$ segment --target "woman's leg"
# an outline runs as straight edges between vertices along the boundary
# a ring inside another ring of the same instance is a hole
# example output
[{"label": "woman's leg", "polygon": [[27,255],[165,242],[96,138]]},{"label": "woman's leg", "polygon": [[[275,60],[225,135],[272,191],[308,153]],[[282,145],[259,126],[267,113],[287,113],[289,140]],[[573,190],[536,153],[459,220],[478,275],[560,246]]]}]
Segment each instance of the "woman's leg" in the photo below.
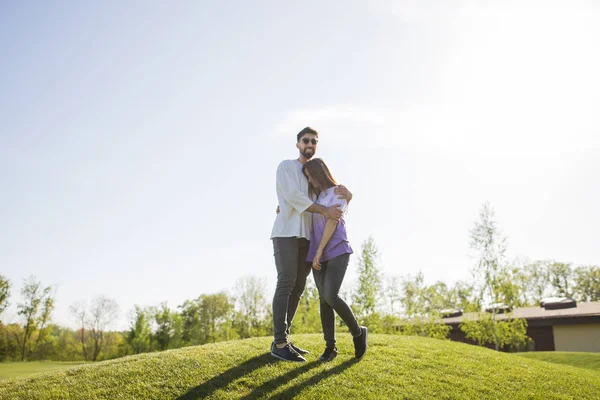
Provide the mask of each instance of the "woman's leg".
[{"label": "woman's leg", "polygon": [[[323,310],[323,301],[339,315],[345,323],[354,337],[360,336],[362,331],[351,309],[339,296],[339,291],[345,275],[349,261],[350,254],[345,254],[332,259],[327,262],[327,267],[324,274],[322,284],[322,290],[320,290],[321,304],[321,310]],[[332,318],[331,326],[335,327],[335,320]],[[335,330],[332,335],[335,344]],[[325,324],[323,327],[325,334]]]},{"label": "woman's leg", "polygon": [[313,269],[313,274],[316,286],[319,292],[320,298],[320,316],[326,347],[334,348],[336,344],[335,335],[335,318],[334,311],[330,305],[323,299],[323,287],[328,268],[327,267],[328,262],[322,262],[320,270]]}]

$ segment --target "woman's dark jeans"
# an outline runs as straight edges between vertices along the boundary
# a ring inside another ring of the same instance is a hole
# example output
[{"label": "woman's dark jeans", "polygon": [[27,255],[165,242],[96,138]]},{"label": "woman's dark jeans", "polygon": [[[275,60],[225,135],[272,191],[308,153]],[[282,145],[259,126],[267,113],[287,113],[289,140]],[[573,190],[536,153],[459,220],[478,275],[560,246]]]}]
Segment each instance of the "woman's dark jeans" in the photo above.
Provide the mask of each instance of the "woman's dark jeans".
[{"label": "woman's dark jeans", "polygon": [[313,274],[318,291],[320,295],[320,314],[326,347],[334,347],[336,343],[335,334],[335,320],[334,309],[345,323],[354,337],[358,336],[362,333],[360,327],[351,309],[339,296],[339,291],[345,275],[349,262],[350,254],[344,254],[324,262],[321,262],[321,269],[317,270],[313,269]]}]

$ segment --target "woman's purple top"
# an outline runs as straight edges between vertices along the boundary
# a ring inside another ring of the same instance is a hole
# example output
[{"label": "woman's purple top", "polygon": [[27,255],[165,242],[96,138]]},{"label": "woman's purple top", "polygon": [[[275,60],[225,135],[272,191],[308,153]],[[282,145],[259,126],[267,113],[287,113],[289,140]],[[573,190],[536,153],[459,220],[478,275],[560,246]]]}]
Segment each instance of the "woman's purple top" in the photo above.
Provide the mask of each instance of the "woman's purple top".
[{"label": "woman's purple top", "polygon": [[[352,254],[353,251],[347,238],[346,226],[343,218],[341,218],[338,223],[334,232],[324,250],[320,262],[324,262],[344,254]],[[324,233],[327,218],[318,213],[312,213],[312,225],[310,237],[310,245],[306,261],[312,262],[319,246]],[[329,207],[338,203],[346,216],[348,206],[346,201],[334,194],[335,186],[321,192],[316,201],[316,203],[328,208]]]}]

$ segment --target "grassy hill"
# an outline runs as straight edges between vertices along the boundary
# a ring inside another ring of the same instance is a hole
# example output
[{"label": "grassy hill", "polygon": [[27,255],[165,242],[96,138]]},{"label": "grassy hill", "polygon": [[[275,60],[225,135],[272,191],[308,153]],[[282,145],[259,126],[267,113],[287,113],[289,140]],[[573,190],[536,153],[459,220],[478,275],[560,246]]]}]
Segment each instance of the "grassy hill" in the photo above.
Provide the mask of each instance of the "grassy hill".
[{"label": "grassy hill", "polygon": [[570,352],[558,352],[541,352],[519,353],[519,356],[537,360],[560,364],[568,365],[595,370],[600,372],[600,353]]},{"label": "grassy hill", "polygon": [[322,335],[295,335],[295,342],[311,351],[305,363],[299,364],[277,361],[267,353],[271,338],[257,338],[240,341],[234,341],[135,356],[0,382],[0,399],[196,399],[203,398],[226,399],[292,398],[315,399],[397,399],[483,399],[487,398],[532,399],[597,399],[600,392],[600,373],[592,370],[544,362],[459,343],[417,337],[370,335],[370,349],[361,362],[353,361],[351,339],[348,334],[340,335],[338,358],[329,364],[316,361],[322,350]]}]

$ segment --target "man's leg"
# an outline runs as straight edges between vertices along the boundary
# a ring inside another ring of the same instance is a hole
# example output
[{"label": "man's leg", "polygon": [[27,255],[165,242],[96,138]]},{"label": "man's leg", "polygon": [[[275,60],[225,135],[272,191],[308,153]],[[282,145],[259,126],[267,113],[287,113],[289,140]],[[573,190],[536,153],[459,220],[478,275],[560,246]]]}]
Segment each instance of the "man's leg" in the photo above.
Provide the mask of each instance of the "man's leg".
[{"label": "man's leg", "polygon": [[277,278],[277,284],[273,300],[273,317],[274,341],[271,347],[271,355],[284,361],[302,362],[306,361],[288,342],[287,312],[291,293],[294,288],[297,276],[298,244],[297,238],[294,237],[290,238],[273,238],[274,256],[278,275]]},{"label": "man's leg", "polygon": [[288,238],[273,238],[274,255],[277,272],[277,283],[272,305],[273,309],[273,322],[274,340],[276,344],[286,343],[288,330],[287,321],[287,315],[289,304],[290,295],[295,286],[297,275],[298,241],[296,237]]},{"label": "man's leg", "polygon": [[291,325],[299,304],[300,300],[305,288],[307,278],[310,273],[312,266],[313,265],[305,260],[308,254],[309,246],[309,241],[303,238],[297,239],[298,247],[298,253],[296,263],[296,271],[297,269],[295,284],[290,295],[287,308],[287,319],[286,321],[287,325],[286,336],[289,336]]}]

